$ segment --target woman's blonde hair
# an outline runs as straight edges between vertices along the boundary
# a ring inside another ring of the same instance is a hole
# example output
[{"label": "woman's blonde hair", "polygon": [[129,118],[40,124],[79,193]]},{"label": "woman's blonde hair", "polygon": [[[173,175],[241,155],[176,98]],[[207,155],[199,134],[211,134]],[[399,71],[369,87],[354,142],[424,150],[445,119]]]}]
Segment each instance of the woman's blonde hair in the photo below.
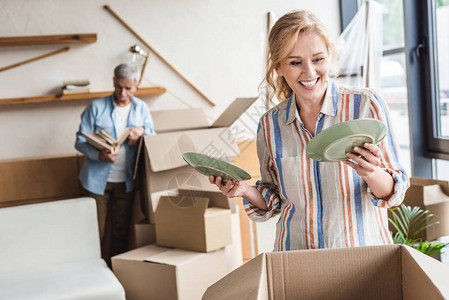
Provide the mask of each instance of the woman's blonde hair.
[{"label": "woman's blonde hair", "polygon": [[270,32],[268,39],[267,72],[265,76],[266,83],[273,89],[274,93],[270,95],[270,99],[276,94],[279,101],[286,101],[290,96],[292,90],[282,76],[277,76],[275,70],[279,65],[282,59],[288,56],[294,46],[299,34],[303,33],[312,32],[316,33],[324,39],[332,64],[336,65],[338,58],[338,54],[333,44],[329,39],[327,30],[323,23],[313,14],[308,11],[301,10],[288,13],[283,16],[275,23]]}]

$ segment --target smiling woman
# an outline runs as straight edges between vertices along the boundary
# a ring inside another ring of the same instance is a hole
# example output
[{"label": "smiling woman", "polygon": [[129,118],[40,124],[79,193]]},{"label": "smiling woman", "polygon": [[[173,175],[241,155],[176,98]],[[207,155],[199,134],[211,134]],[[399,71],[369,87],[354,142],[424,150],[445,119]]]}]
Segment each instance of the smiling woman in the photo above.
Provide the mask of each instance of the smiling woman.
[{"label": "smiling woman", "polygon": [[[295,26],[291,26],[286,29],[281,27],[273,27],[269,36],[269,46],[268,69],[265,78],[266,82],[276,91],[277,98],[282,101],[288,99],[291,93],[292,89],[281,75],[275,78],[274,70],[278,71],[282,63],[289,63],[294,66],[301,64],[306,57],[300,57],[301,51],[298,47],[301,47],[298,42],[300,38],[304,39],[304,35],[311,33],[311,37],[307,36],[306,39],[311,39],[318,42],[316,45],[314,44],[315,49],[310,49],[312,58],[315,63],[324,61],[327,68],[326,77],[330,70],[335,70],[336,63],[338,59],[338,54],[332,42],[329,40],[327,30],[321,22],[316,22],[315,16],[307,12],[303,13],[304,18],[299,19],[297,14],[288,14],[283,17],[286,22],[296,22]],[[297,39],[291,36],[298,37],[299,31],[302,27],[301,36]],[[304,41],[304,46],[308,41]]]},{"label": "smiling woman", "polygon": [[[337,58],[334,48],[321,21],[308,11],[295,11],[282,16],[272,28],[269,37],[268,71],[265,77],[267,84],[271,86],[281,103],[271,109],[262,116],[259,122],[257,138],[257,149],[262,179],[253,186],[229,180],[223,185],[221,177],[209,179],[228,197],[240,196],[244,198],[245,209],[249,217],[255,221],[265,221],[276,215],[280,215],[277,224],[274,250],[284,250],[326,248],[392,244],[392,239],[389,233],[386,208],[401,204],[409,184],[408,179],[398,160],[395,138],[391,130],[391,123],[386,105],[377,93],[370,89],[338,85],[328,77],[332,64]],[[334,125],[363,118],[372,119],[385,124],[385,139],[378,145],[373,137],[361,146],[351,147],[343,154],[345,161],[322,162],[314,160],[307,155],[306,149],[312,138]]]}]

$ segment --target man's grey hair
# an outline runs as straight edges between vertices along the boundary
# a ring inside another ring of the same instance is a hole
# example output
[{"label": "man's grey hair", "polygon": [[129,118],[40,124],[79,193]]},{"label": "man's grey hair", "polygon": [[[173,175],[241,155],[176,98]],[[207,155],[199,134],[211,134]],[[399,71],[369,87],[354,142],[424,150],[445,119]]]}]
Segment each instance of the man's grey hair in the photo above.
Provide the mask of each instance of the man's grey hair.
[{"label": "man's grey hair", "polygon": [[138,81],[139,83],[139,75],[138,68],[132,64],[126,63],[125,63],[118,65],[114,70],[114,77],[117,78],[125,78],[133,80],[137,83]]}]

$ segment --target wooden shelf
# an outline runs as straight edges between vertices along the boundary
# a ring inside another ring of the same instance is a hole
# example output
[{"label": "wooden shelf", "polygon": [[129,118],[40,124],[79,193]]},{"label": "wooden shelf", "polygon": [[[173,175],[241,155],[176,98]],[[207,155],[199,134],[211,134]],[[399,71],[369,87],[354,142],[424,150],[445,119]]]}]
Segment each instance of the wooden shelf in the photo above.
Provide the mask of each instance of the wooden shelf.
[{"label": "wooden shelf", "polygon": [[63,44],[86,43],[93,43],[97,41],[97,37],[96,33],[90,33],[86,34],[73,34],[51,35],[25,36],[0,37],[0,46],[19,46],[36,45]]},{"label": "wooden shelf", "polygon": [[[57,102],[63,102],[79,100],[86,100],[100,98],[110,95],[114,92],[111,91],[105,91],[101,92],[92,92],[86,93],[70,94],[59,96],[55,94],[50,94],[41,96],[31,97],[24,97],[14,98],[0,99],[0,106],[7,105],[25,104],[34,103]],[[134,94],[135,96],[152,95],[160,95],[165,93],[166,89],[162,87],[154,86],[156,87],[143,87],[138,89]]]}]

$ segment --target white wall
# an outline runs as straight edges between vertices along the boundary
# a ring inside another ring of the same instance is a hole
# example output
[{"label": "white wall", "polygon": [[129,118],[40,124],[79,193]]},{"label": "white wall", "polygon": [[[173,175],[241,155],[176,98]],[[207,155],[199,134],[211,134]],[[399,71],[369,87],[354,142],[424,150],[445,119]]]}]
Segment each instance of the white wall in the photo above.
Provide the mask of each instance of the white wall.
[{"label": "white wall", "polygon": [[[308,9],[317,14],[327,25],[332,36],[335,40],[340,32],[339,0],[230,0],[224,1],[188,0],[131,0],[127,1],[113,0],[108,1],[76,0],[0,0],[0,36],[45,35],[71,33],[98,33],[97,43],[72,45],[70,51],[9,70],[0,73],[0,99],[43,95],[57,91],[63,80],[89,78],[92,84],[92,91],[112,90],[112,71],[117,64],[128,61],[131,57],[128,48],[134,44],[144,45],[110,14],[103,6],[107,4],[113,9],[153,47],[203,92],[216,103],[215,107],[211,106],[156,56],[152,54],[143,79],[143,86],[160,85],[166,87],[169,92],[163,95],[142,97],[153,110],[194,107],[202,107],[213,121],[229,104],[235,97],[258,96],[258,86],[263,77],[265,51],[267,12],[272,12],[278,17],[292,9]],[[74,142],[80,119],[80,114],[90,100],[71,102],[0,106],[0,159],[75,153]],[[0,47],[0,68],[62,48],[64,45]]]}]

